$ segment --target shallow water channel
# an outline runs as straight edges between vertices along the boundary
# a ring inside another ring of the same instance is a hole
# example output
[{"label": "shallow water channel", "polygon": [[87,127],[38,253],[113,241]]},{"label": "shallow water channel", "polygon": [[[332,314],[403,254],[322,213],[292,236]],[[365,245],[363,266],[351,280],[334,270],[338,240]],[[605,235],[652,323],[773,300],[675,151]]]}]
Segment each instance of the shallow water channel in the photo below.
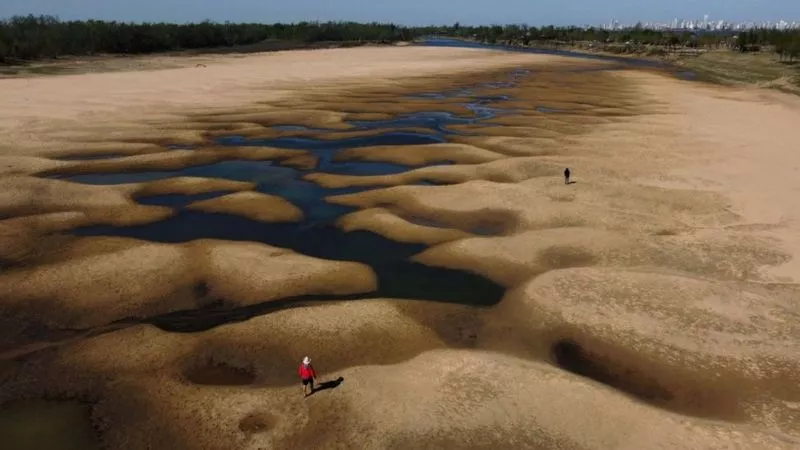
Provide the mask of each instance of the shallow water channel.
[{"label": "shallow water channel", "polygon": [[[216,138],[216,144],[226,146],[263,146],[308,150],[319,158],[315,168],[305,169],[281,166],[279,162],[232,160],[175,170],[74,175],[61,177],[75,182],[105,185],[148,181],[181,176],[209,177],[257,183],[257,191],[282,197],[304,210],[302,222],[267,224],[236,215],[200,212],[183,209],[188,203],[227,194],[223,191],[196,195],[164,195],[139,198],[141,204],[169,206],[178,209],[178,214],[161,222],[129,227],[94,226],[77,229],[75,233],[82,236],[123,236],[159,242],[177,243],[206,238],[259,242],[289,249],[318,258],[361,262],[370,265],[378,275],[379,289],[364,296],[460,302],[475,305],[493,305],[505,294],[502,287],[480,276],[467,272],[431,267],[411,262],[410,258],[424,250],[426,245],[400,243],[366,231],[344,232],[335,226],[336,219],[356,209],[325,202],[327,196],[357,192],[376,187],[359,187],[328,189],[302,178],[308,173],[328,173],[363,176],[402,173],[415,167],[389,163],[357,161],[337,161],[333,158],[342,150],[364,146],[417,145],[446,142],[449,136],[467,132],[451,129],[452,125],[476,124],[501,115],[514,114],[514,109],[503,108],[503,103],[512,99],[505,95],[490,95],[492,89],[503,89],[516,86],[521,78],[536,75],[528,70],[517,70],[510,73],[505,81],[478,84],[471,88],[460,88],[443,92],[422,92],[408,97],[411,103],[416,98],[457,100],[469,110],[471,114],[459,115],[447,112],[421,112],[398,115],[388,120],[350,121],[355,130],[373,130],[373,135],[338,139],[318,139],[320,134],[342,130],[311,129],[293,124],[281,124],[277,130],[308,131],[308,135],[265,139],[254,139],[233,135]],[[545,105],[530,104],[530,108],[544,112],[559,113]]]},{"label": "shallow water channel", "polygon": [[[265,146],[309,151],[319,158],[315,168],[305,169],[281,166],[279,162],[232,160],[174,170],[73,175],[60,178],[82,183],[106,185],[149,181],[181,176],[209,177],[257,183],[257,191],[282,197],[302,209],[305,217],[301,222],[268,224],[231,214],[208,213],[183,209],[188,203],[227,194],[223,191],[193,195],[163,195],[137,198],[141,204],[168,206],[180,210],[175,216],[160,222],[131,227],[94,226],[77,229],[74,233],[83,236],[124,236],[159,242],[183,242],[204,238],[259,242],[296,251],[310,256],[334,260],[356,261],[370,265],[378,276],[379,288],[367,296],[461,302],[476,305],[491,305],[499,301],[505,291],[502,287],[480,276],[466,272],[432,267],[412,262],[409,258],[425,249],[426,245],[397,242],[368,231],[344,232],[335,226],[336,219],[356,209],[325,202],[327,196],[358,192],[372,187],[360,187],[328,189],[302,178],[309,173],[329,173],[364,176],[401,173],[415,167],[390,163],[358,161],[335,161],[334,157],[340,151],[356,147],[394,145],[417,145],[446,142],[449,135],[466,133],[450,129],[451,125],[473,124],[514,112],[501,106],[509,97],[502,95],[485,95],[487,89],[513,87],[519,77],[530,75],[528,71],[514,71],[507,81],[479,85],[472,89],[459,89],[447,92],[422,93],[411,98],[461,98],[471,114],[459,115],[447,112],[422,112],[399,115],[389,120],[353,121],[354,130],[374,130],[373,135],[340,139],[318,139],[319,133],[334,132],[341,130],[310,129],[290,124],[274,127],[282,130],[309,131],[309,135],[256,140],[234,135],[216,138],[216,144],[226,146]],[[431,130],[404,131],[409,128]]]}]

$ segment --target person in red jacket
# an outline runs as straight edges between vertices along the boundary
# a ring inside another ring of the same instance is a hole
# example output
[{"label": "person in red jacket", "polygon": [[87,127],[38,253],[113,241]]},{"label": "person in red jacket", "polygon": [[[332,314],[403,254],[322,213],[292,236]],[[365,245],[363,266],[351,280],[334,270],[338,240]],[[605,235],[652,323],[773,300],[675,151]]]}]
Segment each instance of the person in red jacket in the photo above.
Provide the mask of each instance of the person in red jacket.
[{"label": "person in red jacket", "polygon": [[[303,388],[304,398],[314,392],[314,383],[316,380],[316,372],[311,364],[310,359],[307,355],[303,360],[298,369],[298,373],[301,379]],[[310,386],[310,392],[307,390]]]}]

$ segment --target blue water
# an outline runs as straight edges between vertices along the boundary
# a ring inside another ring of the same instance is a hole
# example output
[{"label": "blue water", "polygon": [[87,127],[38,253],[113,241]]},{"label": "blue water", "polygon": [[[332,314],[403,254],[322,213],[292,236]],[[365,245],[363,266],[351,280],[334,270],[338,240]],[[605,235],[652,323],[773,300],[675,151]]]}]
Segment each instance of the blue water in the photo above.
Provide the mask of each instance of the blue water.
[{"label": "blue water", "polygon": [[[398,174],[411,170],[411,166],[382,162],[354,161],[336,161],[335,157],[342,150],[369,146],[420,145],[447,142],[449,137],[461,133],[448,127],[454,125],[477,124],[504,114],[514,114],[514,110],[502,107],[504,102],[514,99],[507,95],[485,95],[485,89],[504,89],[518,85],[521,79],[531,75],[530,71],[521,69],[511,73],[506,80],[478,84],[449,91],[419,94],[410,98],[443,99],[462,99],[467,111],[463,115],[432,111],[398,115],[390,119],[352,121],[353,130],[371,130],[376,132],[367,136],[336,138],[336,134],[326,135],[332,139],[319,139],[320,133],[340,133],[342,130],[328,130],[289,124],[276,125],[274,129],[309,134],[268,139],[255,139],[234,135],[219,137],[214,143],[221,146],[254,147],[262,146],[307,150],[319,158],[316,166],[309,169],[282,166],[279,161],[228,160],[216,163],[173,170],[71,175],[60,177],[73,181],[90,184],[116,184],[157,180],[180,176],[208,177],[255,183],[257,191],[282,197],[303,210],[305,219],[297,223],[267,224],[236,215],[200,212],[184,209],[189,203],[224,195],[224,191],[193,195],[164,195],[139,198],[141,204],[167,206],[177,209],[174,216],[156,223],[126,227],[96,226],[75,229],[75,234],[83,236],[124,236],[159,242],[179,243],[204,238],[259,242],[323,259],[360,262],[371,266],[378,276],[379,285],[377,291],[345,298],[376,297],[401,298],[460,303],[474,305],[493,305],[505,294],[502,287],[478,275],[463,271],[435,268],[411,262],[410,258],[426,249],[426,245],[399,243],[367,231],[344,232],[334,225],[339,218],[356,209],[327,202],[325,197],[359,192],[383,186],[365,186],[329,189],[305,179],[306,175],[314,173],[366,176]],[[177,313],[182,325],[171,328],[181,332],[202,329],[232,320],[243,320],[276,307],[292,307],[301,299],[285,299],[280,301],[213,315],[196,311]],[[495,234],[502,231],[486,225],[470,231],[480,234]],[[438,41],[428,45],[477,46],[463,41]],[[166,328],[177,319],[174,313],[167,319],[152,319]],[[568,112],[542,106],[530,105],[542,113]],[[413,218],[414,223],[438,226],[435,221]],[[427,129],[424,133],[398,130],[411,127]],[[438,184],[430,180],[418,184]]]},{"label": "blue water", "polygon": [[[632,58],[621,56],[590,54],[565,50],[548,49],[544,48],[518,47],[514,47],[501,44],[484,44],[479,42],[465,41],[458,39],[430,37],[417,44],[432,47],[478,48],[508,52],[533,53],[545,55],[549,55],[566,56],[571,58],[592,59],[620,63],[621,66],[627,66],[650,67],[660,69],[670,69],[674,67],[664,62],[652,60]],[[583,70],[609,70],[600,68],[580,69]]]},{"label": "blue water", "polygon": [[[255,140],[240,136],[227,136],[218,138],[217,143],[221,145],[240,146],[269,146],[290,149],[297,149],[308,150],[318,155],[324,156],[346,148],[353,148],[371,146],[396,145],[416,145],[438,143],[446,141],[443,136],[429,135],[419,133],[388,131],[384,133],[368,136],[355,137],[333,140],[319,139],[312,137],[283,137],[271,139],[259,139]],[[383,124],[377,124],[374,128],[383,128]],[[367,125],[363,129],[370,129]]]},{"label": "blue water", "polygon": [[[334,160],[341,150],[368,146],[419,145],[447,142],[451,136],[469,134],[451,126],[477,124],[494,127],[486,120],[518,112],[502,105],[515,99],[503,92],[492,95],[491,91],[512,88],[534,73],[526,69],[517,69],[505,79],[437,92],[424,92],[406,97],[407,101],[440,99],[466,106],[463,115],[438,110],[397,115],[389,119],[349,121],[353,131],[375,131],[367,136],[336,138],[343,131],[290,124],[274,125],[274,130],[300,134],[269,139],[253,139],[233,134],[217,138],[214,143],[223,146],[259,147],[263,146],[307,150],[319,158],[316,166],[309,169],[282,166],[280,161],[231,160],[174,170],[95,174],[89,173],[59,177],[82,183],[107,185],[158,180],[181,176],[208,177],[255,183],[257,191],[282,197],[303,210],[305,218],[297,223],[267,224],[236,215],[199,212],[185,209],[188,204],[228,194],[222,191],[192,195],[162,195],[137,198],[141,204],[174,207],[176,215],[160,222],[128,227],[96,226],[77,229],[74,234],[85,236],[124,236],[159,242],[179,243],[204,238],[259,242],[324,259],[361,262],[372,267],[378,278],[379,286],[375,292],[338,297],[342,300],[379,297],[413,299],[479,305],[495,305],[505,293],[502,287],[478,275],[469,272],[431,267],[411,262],[410,258],[426,249],[426,245],[399,243],[367,231],[344,232],[334,225],[339,218],[356,209],[327,202],[325,197],[359,192],[384,186],[365,186],[329,189],[304,179],[310,172],[362,176],[398,174],[415,168],[410,166],[381,162]],[[312,294],[304,297],[275,300],[244,308],[215,310],[209,309],[176,312],[148,320],[155,325],[170,331],[201,331],[227,322],[243,320],[278,309],[294,307],[310,301],[331,300]],[[490,48],[494,50],[551,54],[589,59],[611,60],[617,64],[605,67],[570,69],[575,71],[613,70],[634,66],[672,69],[659,62],[601,55],[588,55],[569,51],[513,48],[446,39],[427,40],[421,45]],[[484,235],[499,234],[503,229],[488,224],[468,231]],[[570,112],[532,103],[529,108],[550,114]],[[414,217],[411,222],[435,227],[444,225],[429,219]],[[67,157],[72,160],[119,156],[109,154],[90,157]],[[192,149],[191,145],[176,144],[166,146],[171,149]],[[694,75],[685,71],[678,75],[691,80]],[[402,131],[410,128],[427,130],[423,132]],[[417,184],[442,184],[432,181],[423,181]]]},{"label": "blue water", "polygon": [[[321,140],[318,133],[336,133],[342,130],[315,129],[287,124],[272,127],[284,131],[308,132],[306,135],[261,139],[232,135],[217,138],[215,144],[224,146],[253,147],[263,146],[306,150],[318,157],[315,168],[303,169],[282,166],[279,161],[228,160],[216,163],[173,170],[71,175],[60,178],[87,184],[116,184],[158,180],[181,176],[208,177],[257,183],[256,191],[282,197],[303,210],[305,219],[297,223],[267,224],[236,215],[203,212],[184,209],[189,203],[225,195],[223,191],[193,195],[164,195],[139,198],[139,203],[176,208],[174,217],[155,223],[127,227],[95,226],[76,229],[74,233],[81,236],[123,236],[158,242],[178,243],[204,238],[259,242],[330,260],[354,261],[368,264],[378,276],[378,290],[361,296],[416,299],[482,305],[494,305],[505,294],[502,287],[478,275],[468,272],[431,267],[411,262],[411,257],[425,250],[426,245],[399,243],[367,231],[343,232],[335,225],[336,219],[356,209],[327,202],[325,197],[359,192],[380,186],[367,186],[329,189],[304,179],[310,172],[362,176],[398,174],[414,168],[409,166],[383,162],[355,161],[336,161],[335,156],[342,150],[367,146],[418,145],[447,142],[447,136],[462,133],[448,128],[452,125],[475,124],[513,111],[501,107],[502,103],[511,99],[506,95],[478,95],[473,92],[487,88],[486,83],[458,91],[466,106],[464,114],[431,111],[397,115],[389,120],[351,121],[354,130],[374,130],[372,135]],[[174,313],[169,320],[154,319],[160,326],[181,331],[190,331],[265,312],[265,305],[225,313],[221,317],[187,312],[179,314],[180,328],[170,328],[176,319]],[[507,83],[498,82],[491,86],[514,86],[526,72],[514,72]],[[397,130],[410,127],[428,129],[427,133]],[[436,184],[427,180],[418,184]],[[452,164],[448,160],[436,164]]]},{"label": "blue water", "polygon": [[188,195],[182,194],[170,194],[162,195],[142,196],[137,198],[137,202],[141,204],[155,206],[162,206],[174,208],[183,208],[191,203],[210,199],[233,193],[233,191],[215,191],[209,192]]}]

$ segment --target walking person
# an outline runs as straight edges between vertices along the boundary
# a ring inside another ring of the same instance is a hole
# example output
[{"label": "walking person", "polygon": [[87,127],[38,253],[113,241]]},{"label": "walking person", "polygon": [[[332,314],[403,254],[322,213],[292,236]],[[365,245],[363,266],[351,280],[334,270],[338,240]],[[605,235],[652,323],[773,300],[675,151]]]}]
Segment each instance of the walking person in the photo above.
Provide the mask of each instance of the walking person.
[{"label": "walking person", "polygon": [[314,392],[314,384],[316,380],[316,373],[311,363],[310,359],[307,355],[303,360],[298,369],[298,373],[301,379],[303,388],[304,398]]},{"label": "walking person", "polygon": [[567,184],[568,186],[569,182],[570,174],[570,170],[571,169],[567,168],[564,170],[565,184]]}]

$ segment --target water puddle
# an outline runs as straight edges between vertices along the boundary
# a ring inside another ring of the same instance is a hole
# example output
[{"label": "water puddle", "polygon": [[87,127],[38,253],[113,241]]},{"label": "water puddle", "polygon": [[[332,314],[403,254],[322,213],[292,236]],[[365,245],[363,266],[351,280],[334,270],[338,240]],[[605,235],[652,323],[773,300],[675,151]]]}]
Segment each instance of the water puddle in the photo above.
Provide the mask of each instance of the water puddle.
[{"label": "water puddle", "polygon": [[388,131],[388,132],[368,136],[354,137],[335,140],[317,139],[309,137],[283,137],[272,139],[252,139],[242,136],[225,136],[217,139],[217,143],[221,145],[244,146],[270,146],[290,149],[317,150],[327,150],[336,151],[346,148],[352,148],[370,146],[397,145],[418,145],[445,142],[444,138],[440,136],[409,132]]},{"label": "water puddle", "polygon": [[141,204],[155,206],[162,206],[174,208],[183,208],[192,203],[210,199],[234,193],[234,191],[214,191],[205,193],[186,195],[188,194],[170,194],[154,195],[137,197],[136,201]]},{"label": "water puddle", "polygon": [[2,436],[2,448],[6,450],[89,450],[99,448],[99,442],[91,423],[89,406],[75,401],[62,401],[30,400],[5,404],[0,411],[0,436]]},{"label": "water puddle", "polygon": [[153,181],[175,177],[175,172],[165,171],[164,172],[154,171],[133,172],[114,173],[84,174],[69,176],[55,176],[52,178],[62,179],[79,183],[98,185],[111,185],[146,182]]},{"label": "water puddle", "polygon": [[538,106],[534,109],[538,112],[547,113],[567,113],[570,112],[566,110],[547,107],[542,106]]},{"label": "water puddle", "polygon": [[[463,105],[470,111],[462,115],[439,111],[429,111],[398,115],[390,119],[351,121],[354,131],[375,131],[371,134],[341,138],[336,134],[342,130],[323,130],[288,124],[272,127],[285,131],[309,132],[305,135],[261,139],[232,135],[217,137],[214,144],[225,146],[252,147],[264,146],[308,151],[318,158],[315,168],[286,167],[272,161],[231,160],[174,170],[75,175],[62,178],[87,184],[115,184],[158,180],[180,176],[217,178],[257,183],[257,191],[282,197],[302,209],[305,217],[298,223],[264,223],[233,214],[211,213],[183,209],[191,202],[217,197],[226,193],[221,191],[195,195],[163,195],[140,198],[139,203],[176,208],[176,214],[160,222],[126,227],[94,226],[77,229],[73,233],[82,236],[123,236],[158,242],[179,243],[203,238],[259,242],[323,259],[361,262],[373,268],[378,278],[378,291],[348,299],[381,297],[415,299],[492,306],[505,294],[502,287],[478,275],[468,272],[430,267],[410,261],[412,257],[426,249],[426,245],[400,243],[367,231],[342,232],[335,223],[342,215],[354,212],[354,208],[327,203],[326,197],[363,191],[374,187],[365,186],[330,189],[304,179],[309,173],[367,176],[399,174],[414,168],[406,165],[369,161],[336,161],[337,152],[347,149],[371,146],[420,145],[447,142],[448,135],[461,134],[447,128],[451,125],[476,124],[514,111],[500,108],[501,103],[512,99],[509,95],[473,94],[491,88],[507,88],[516,84],[519,77],[531,75],[529,71],[516,71],[507,80],[480,84],[473,88],[459,88],[450,92],[421,94],[421,98],[447,98],[464,95]],[[243,320],[277,307],[288,307],[299,302],[322,300],[312,297],[302,297],[231,310],[213,311],[185,311],[151,319],[157,326],[176,331],[191,331],[235,320]],[[471,230],[477,234],[491,234],[497,230],[489,226]],[[401,131],[408,128],[426,128],[430,133]],[[440,184],[432,181],[423,181],[418,184]]]},{"label": "water puddle", "polygon": [[478,275],[454,270],[435,268],[411,262],[410,258],[426,249],[426,245],[397,242],[367,231],[343,232],[332,223],[341,216],[356,209],[327,203],[323,199],[308,196],[303,206],[306,217],[301,223],[271,224],[257,222],[241,216],[183,210],[174,216],[160,222],[128,227],[97,226],[78,229],[74,233],[85,236],[122,236],[158,242],[177,243],[204,238],[259,242],[279,247],[288,248],[303,254],[324,259],[361,262],[371,266],[377,275],[379,283],[378,290],[369,297],[405,298],[485,305],[497,304],[504,292],[501,287]]}]

